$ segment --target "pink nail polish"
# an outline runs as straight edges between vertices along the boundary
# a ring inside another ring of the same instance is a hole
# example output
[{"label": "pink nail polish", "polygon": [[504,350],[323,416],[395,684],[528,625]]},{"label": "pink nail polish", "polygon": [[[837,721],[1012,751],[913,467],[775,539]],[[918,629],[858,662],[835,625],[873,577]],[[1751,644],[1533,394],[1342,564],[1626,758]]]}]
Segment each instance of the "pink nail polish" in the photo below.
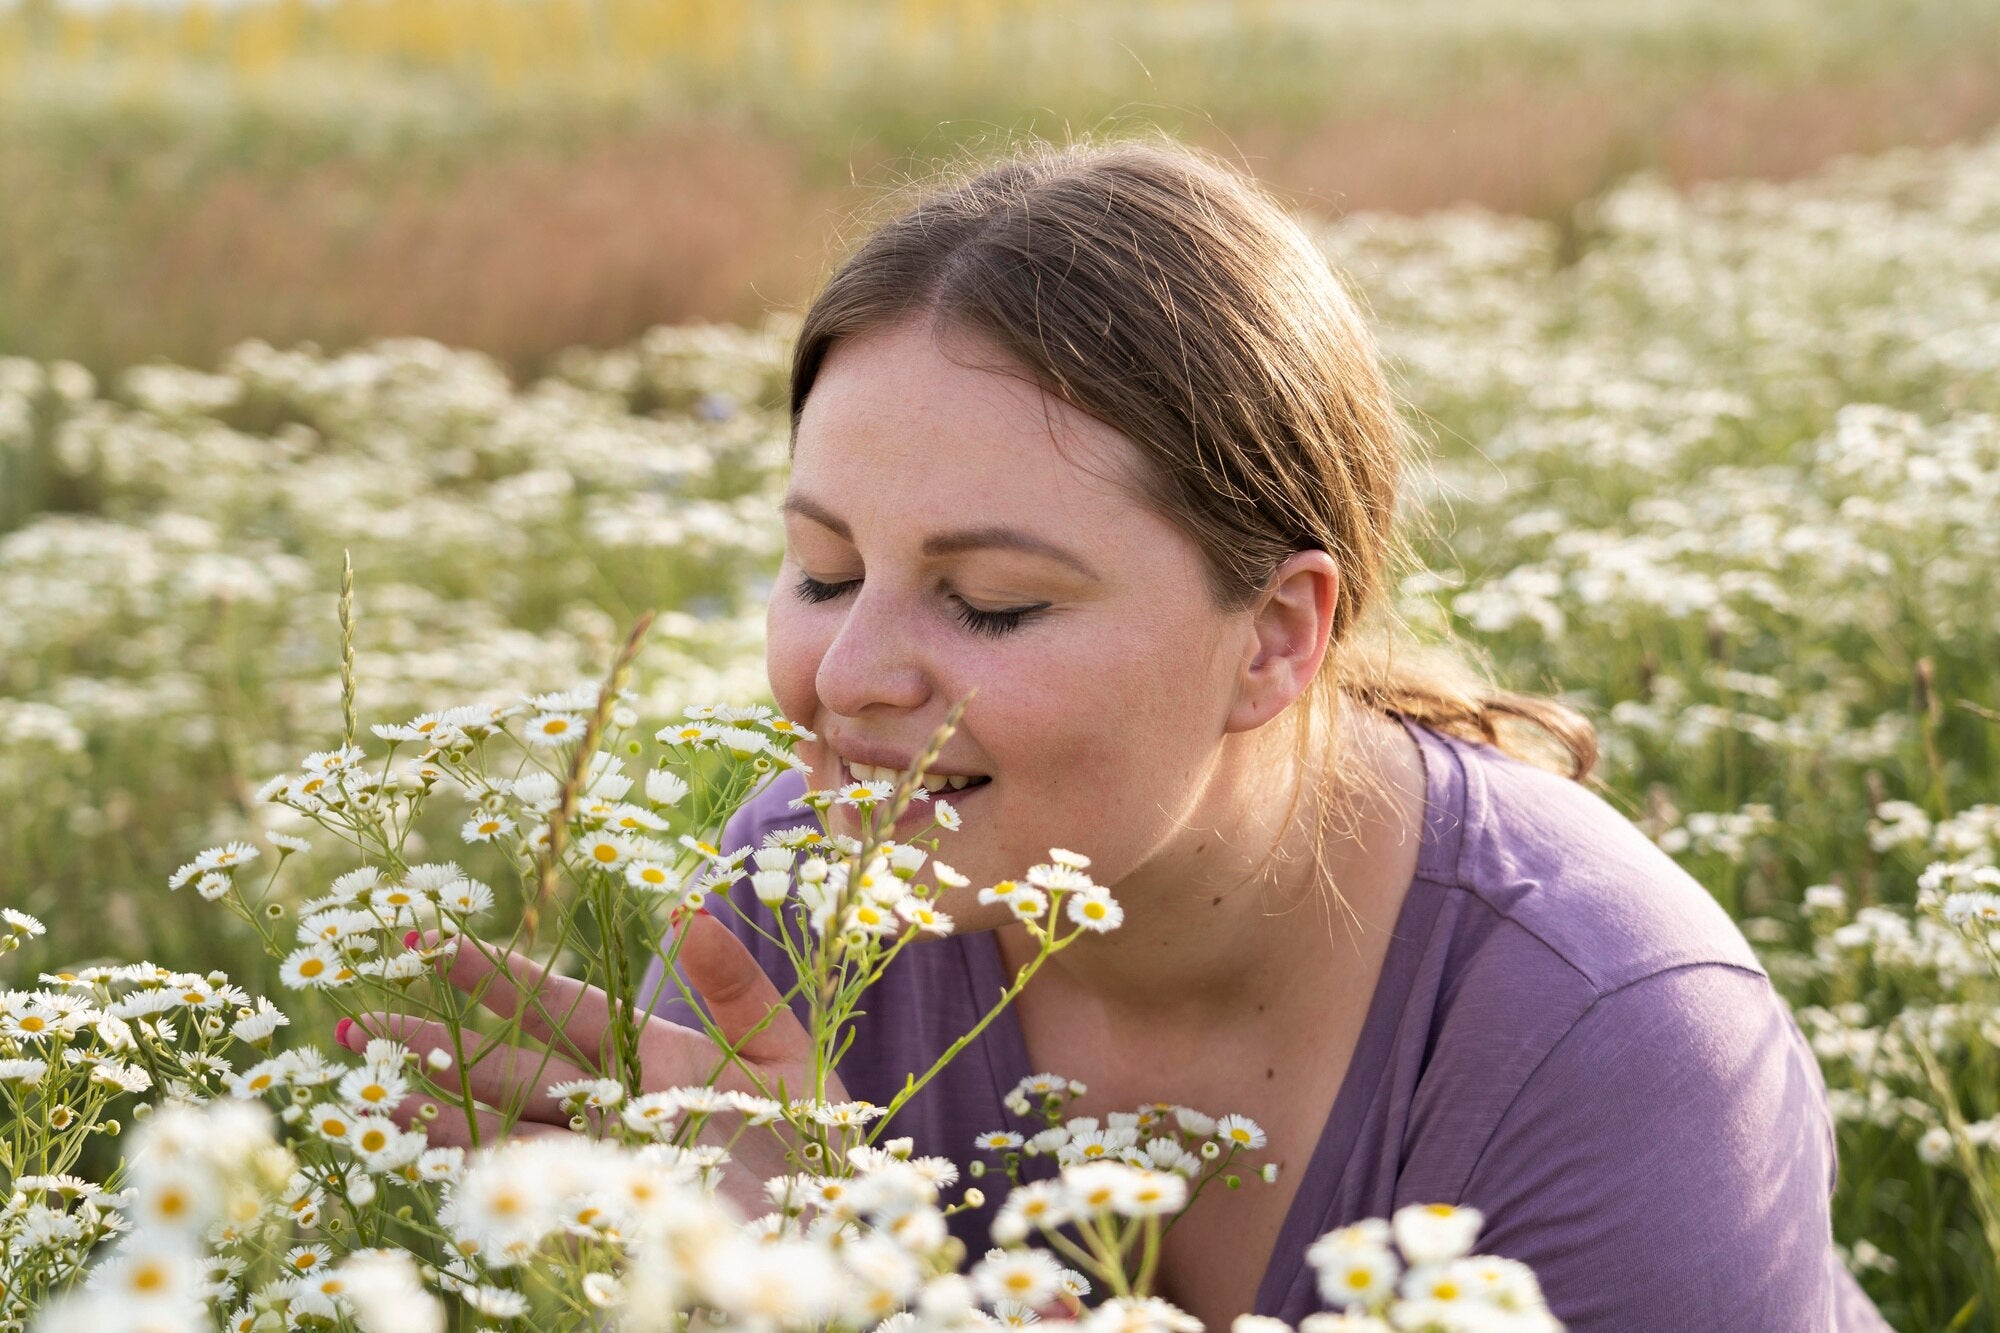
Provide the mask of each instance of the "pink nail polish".
[{"label": "pink nail polish", "polygon": [[336,1025],[335,1032],[336,1043],[342,1046],[346,1046],[348,1032],[354,1025],[354,1021],[349,1018],[341,1018]]},{"label": "pink nail polish", "polygon": [[706,907],[702,906],[697,909],[697,915],[713,918],[712,915]]},{"label": "pink nail polish", "polygon": [[421,935],[421,931],[413,929],[405,934],[403,938],[403,943],[406,948],[414,948]]}]

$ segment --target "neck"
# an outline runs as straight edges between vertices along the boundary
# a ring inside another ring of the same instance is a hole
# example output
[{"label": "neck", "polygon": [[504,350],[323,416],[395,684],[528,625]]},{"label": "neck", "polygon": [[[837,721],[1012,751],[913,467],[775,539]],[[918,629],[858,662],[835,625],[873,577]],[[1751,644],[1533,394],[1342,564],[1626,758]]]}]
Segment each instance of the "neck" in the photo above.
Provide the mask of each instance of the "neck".
[{"label": "neck", "polygon": [[[1111,888],[1127,911],[1121,927],[1104,935],[1085,934],[1047,962],[1035,985],[1053,980],[1069,1000],[1093,1003],[1105,1013],[1153,1023],[1176,1016],[1210,1029],[1296,1011],[1301,985],[1336,990],[1366,954],[1362,935],[1390,930],[1414,866],[1422,829],[1423,776],[1415,749],[1396,721],[1344,703],[1336,726],[1359,779],[1321,804],[1306,782],[1291,820],[1285,819],[1297,775],[1292,737],[1275,726],[1229,736],[1214,778],[1192,803],[1181,835]],[[1037,951],[1022,926],[1000,927],[1001,956],[1014,971]],[[1326,828],[1320,855],[1313,857],[1314,827]]]}]

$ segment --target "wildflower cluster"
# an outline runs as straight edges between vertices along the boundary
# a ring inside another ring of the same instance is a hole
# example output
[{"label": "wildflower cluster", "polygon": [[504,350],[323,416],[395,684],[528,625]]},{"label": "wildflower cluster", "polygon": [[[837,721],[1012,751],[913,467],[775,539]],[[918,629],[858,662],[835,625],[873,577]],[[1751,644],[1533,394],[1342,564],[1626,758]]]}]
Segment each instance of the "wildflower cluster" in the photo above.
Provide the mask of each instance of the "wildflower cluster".
[{"label": "wildflower cluster", "polygon": [[[81,1256],[134,1225],[196,1217],[221,1207],[229,1182],[200,1178],[206,1158],[177,1173],[140,1174],[137,1189],[96,1182],[77,1174],[94,1156],[90,1147],[118,1137],[129,1123],[154,1115],[147,1094],[168,1105],[219,1099],[242,1078],[235,1065],[262,1057],[288,1019],[269,1000],[253,998],[218,973],[199,976],[143,963],[42,974],[38,989],[0,989],[0,1183],[10,1191],[0,1209],[0,1325],[17,1327],[38,1304],[73,1278]],[[13,909],[3,909],[10,946],[43,934],[42,922]]]}]

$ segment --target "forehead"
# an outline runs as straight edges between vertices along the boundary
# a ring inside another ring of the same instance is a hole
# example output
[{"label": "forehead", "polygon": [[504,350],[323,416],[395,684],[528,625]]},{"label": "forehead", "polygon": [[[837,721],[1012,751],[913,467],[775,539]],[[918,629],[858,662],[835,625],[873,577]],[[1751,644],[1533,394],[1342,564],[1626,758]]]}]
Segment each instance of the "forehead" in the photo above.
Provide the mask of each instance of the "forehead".
[{"label": "forehead", "polygon": [[1116,429],[1046,392],[990,342],[960,331],[935,331],[928,320],[841,341],[830,350],[801,414],[793,458],[793,488],[823,499],[864,495],[947,502],[962,516],[970,505],[981,516],[1102,522],[1139,509],[1136,484],[1143,462],[1138,449]]}]

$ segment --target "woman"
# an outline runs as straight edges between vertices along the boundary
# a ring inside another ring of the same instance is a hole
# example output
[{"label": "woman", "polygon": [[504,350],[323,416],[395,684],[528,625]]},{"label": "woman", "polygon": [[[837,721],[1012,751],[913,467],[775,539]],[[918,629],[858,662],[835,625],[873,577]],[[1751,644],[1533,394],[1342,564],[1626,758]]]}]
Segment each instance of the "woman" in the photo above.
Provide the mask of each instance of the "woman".
[{"label": "woman", "polygon": [[[1461,1201],[1487,1214],[1481,1250],[1527,1260],[1571,1328],[1814,1329],[1879,1325],[1830,1246],[1833,1135],[1815,1062],[1741,935],[1701,887],[1581,784],[1595,753],[1588,724],[1552,704],[1478,689],[1417,656],[1364,642],[1392,554],[1402,428],[1367,335],[1323,258],[1289,217],[1239,176],[1184,148],[1132,145],[1034,153],[934,194],[866,239],[807,310],[794,354],[786,552],[768,610],[768,666],[776,703],[819,735],[799,748],[820,787],[908,764],[955,699],[972,697],[934,772],[979,780],[946,796],[965,820],[939,852],[978,887],[1072,848],[1126,908],[1124,925],[1057,956],[1001,1020],[905,1112],[919,1148],[964,1157],[979,1130],[1017,1126],[1000,1099],[1019,1077],[1047,1068],[1087,1082],[1079,1113],[1164,1101],[1252,1116],[1267,1132],[1280,1183],[1205,1197],[1169,1235],[1163,1294],[1216,1328],[1248,1310],[1296,1319],[1317,1306],[1301,1252],[1322,1231],[1411,1202]],[[842,1071],[849,1094],[881,1102],[982,1013],[1033,949],[1022,929],[964,889],[946,903],[958,932],[911,955],[870,1002]],[[756,799],[731,831],[738,845],[801,819],[795,775]],[[1508,755],[1504,720],[1536,722],[1567,759],[1568,778]],[[768,971],[784,957],[739,927]]]},{"label": "woman", "polygon": [[[869,999],[840,1072],[846,1094],[882,1103],[983,1014],[1034,948],[1009,916],[972,895],[1061,847],[1083,853],[1126,910],[1122,928],[1067,949],[896,1121],[920,1150],[965,1159],[981,1130],[1023,1127],[1002,1104],[1017,1079],[1047,1069],[1086,1081],[1077,1115],[1161,1101],[1251,1116],[1267,1133],[1278,1182],[1205,1195],[1169,1235],[1160,1293],[1217,1329],[1247,1310],[1296,1320],[1319,1306],[1302,1251],[1325,1230],[1413,1202],[1462,1202],[1486,1214],[1479,1250],[1526,1261],[1573,1330],[1883,1328],[1831,1248],[1834,1139],[1816,1063],[1742,936],[1706,892],[1584,785],[1596,748],[1588,723],[1551,702],[1497,691],[1391,632],[1385,606],[1405,434],[1367,333],[1324,259],[1281,209],[1226,165],[1165,143],[1038,150],[942,189],[868,236],[807,310],[794,355],[786,552],[769,607],[768,670],[778,706],[818,735],[798,750],[825,788],[909,764],[955,700],[971,698],[928,783],[963,813],[939,853],[973,882],[943,899],[957,933],[910,946]],[[691,928],[682,971],[728,1032],[794,980],[754,928],[771,919],[742,886]],[[805,781],[787,773],[741,811],[728,832],[735,847],[813,817],[792,806]],[[798,1064],[796,1030],[771,1027],[747,1057],[779,1073]],[[953,1220],[977,1255],[992,1207]],[[691,1020],[671,994],[658,1013]]]}]

